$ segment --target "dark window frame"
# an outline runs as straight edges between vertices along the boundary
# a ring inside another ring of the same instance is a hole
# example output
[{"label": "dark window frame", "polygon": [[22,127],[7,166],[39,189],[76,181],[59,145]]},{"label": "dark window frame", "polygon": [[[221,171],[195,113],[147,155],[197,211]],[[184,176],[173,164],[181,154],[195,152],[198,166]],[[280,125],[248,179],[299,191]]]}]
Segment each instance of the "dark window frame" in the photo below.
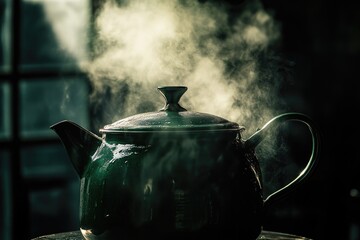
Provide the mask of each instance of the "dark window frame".
[{"label": "dark window frame", "polygon": [[[56,80],[68,77],[79,77],[87,79],[87,75],[75,67],[61,71],[54,69],[44,70],[40,69],[29,71],[22,71],[20,68],[20,51],[21,31],[21,4],[22,0],[10,0],[10,19],[11,23],[10,30],[10,61],[9,68],[4,71],[0,71],[0,85],[5,84],[9,86],[10,93],[9,105],[10,103],[9,112],[10,125],[9,134],[10,136],[0,140],[0,151],[4,151],[9,153],[8,166],[9,166],[11,187],[10,186],[11,216],[11,226],[10,233],[11,239],[30,239],[29,212],[29,189],[47,189],[62,184],[55,180],[44,183],[37,179],[27,180],[22,176],[21,169],[21,159],[20,152],[23,147],[49,145],[57,145],[61,144],[60,139],[48,137],[29,139],[21,139],[20,118],[22,117],[20,111],[20,81],[29,81],[41,79],[47,79],[47,81]],[[99,0],[89,0],[90,8],[90,24],[93,20],[94,12],[94,7],[99,6]],[[90,122],[90,126],[92,126],[90,115],[91,109],[91,105],[88,115]],[[91,24],[90,25],[90,32],[92,31]],[[91,39],[89,48],[91,50]],[[89,81],[86,82],[90,85]]]}]

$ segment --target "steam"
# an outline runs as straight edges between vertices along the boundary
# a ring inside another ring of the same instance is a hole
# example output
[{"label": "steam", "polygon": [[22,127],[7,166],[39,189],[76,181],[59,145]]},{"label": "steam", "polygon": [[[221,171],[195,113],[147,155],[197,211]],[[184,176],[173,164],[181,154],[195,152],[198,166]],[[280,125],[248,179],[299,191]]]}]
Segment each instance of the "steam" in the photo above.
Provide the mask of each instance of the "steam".
[{"label": "steam", "polygon": [[43,9],[46,21],[50,24],[53,31],[59,43],[59,45],[65,53],[73,58],[78,62],[85,61],[88,57],[87,43],[89,35],[88,32],[90,16],[89,7],[89,1],[85,0],[24,0],[24,2],[40,5]]},{"label": "steam", "polygon": [[[279,97],[279,93],[284,84],[289,66],[272,52],[280,41],[280,26],[257,0],[246,2],[236,16],[229,14],[228,6],[212,1],[201,3],[190,0],[156,0],[148,1],[136,0],[126,1],[121,4],[108,0],[103,5],[97,15],[95,26],[96,34],[94,44],[93,60],[82,66],[89,75],[94,91],[92,96],[93,106],[100,102],[101,112],[106,112],[100,121],[100,126],[137,113],[159,110],[163,105],[163,101],[155,89],[159,86],[170,85],[184,85],[189,88],[181,100],[181,105],[191,111],[210,113],[238,123],[246,127],[244,138],[249,136],[269,120],[286,109],[286,103]],[[276,158],[280,151],[286,152],[285,145],[280,142],[275,143],[278,137],[274,134],[265,140],[257,150],[260,159],[269,160],[269,164],[261,163],[264,171],[265,195],[277,189],[276,181],[284,163]]]},{"label": "steam", "polygon": [[265,11],[259,1],[249,2],[234,20],[228,13],[226,6],[209,2],[203,3],[187,0],[180,1],[156,0],[150,1],[132,0],[121,4],[111,1],[105,2],[96,18],[96,35],[93,60],[82,66],[89,74],[94,90],[93,98],[96,102],[105,93],[114,96],[107,105],[112,119],[104,119],[106,124],[123,117],[142,112],[160,109],[163,103],[155,89],[159,86],[170,85],[186,85],[189,89],[180,103],[189,110],[217,115],[246,126],[250,134],[275,115],[283,106],[277,99],[281,77],[276,63],[269,49],[279,41],[280,35],[279,27],[270,14]]},{"label": "steam", "polygon": [[[288,67],[273,51],[280,42],[280,26],[263,7],[259,0],[247,1],[236,14],[229,14],[229,6],[213,1],[202,3],[191,0],[129,0],[118,3],[114,0],[107,0],[96,14],[95,27],[91,60],[85,63],[80,62],[89,56],[84,47],[87,37],[86,26],[75,20],[81,15],[83,19],[88,17],[86,1],[50,1],[30,0],[36,2],[42,2],[48,18],[59,41],[64,50],[78,60],[80,66],[89,76],[93,91],[91,98],[94,109],[102,114],[101,119],[93,119],[100,127],[125,117],[139,113],[159,110],[163,105],[163,100],[156,90],[157,86],[174,85],[185,85],[189,89],[181,100],[181,105],[191,111],[210,113],[238,123],[246,127],[244,139],[249,136],[269,120],[286,109],[286,103],[278,96],[285,83]],[[274,137],[270,137],[257,148],[260,159],[268,159],[275,156],[280,150],[285,151],[285,146],[280,144],[275,148]],[[263,171],[271,177],[276,178],[279,170]],[[57,2],[57,8],[49,5]]]},{"label": "steam", "polygon": [[[125,117],[139,113],[159,110],[163,105],[163,100],[156,90],[157,86],[174,85],[186,85],[188,89],[181,101],[181,105],[189,110],[217,115],[245,126],[244,139],[249,136],[269,120],[287,109],[286,103],[279,96],[286,83],[288,64],[276,56],[276,47],[281,41],[280,27],[269,12],[265,10],[259,0],[247,1],[236,14],[230,14],[229,7],[221,1],[207,1],[203,4],[193,0],[117,0],[106,0],[96,15],[92,53],[88,53],[90,9],[88,0],[23,0],[27,2],[41,5],[61,48],[79,64],[81,69],[87,73],[91,82],[93,91],[91,98],[93,108],[101,107],[95,117],[102,115],[99,119],[91,119],[100,127]],[[265,196],[274,191],[296,175],[291,176],[293,165],[284,162],[288,145],[274,133],[256,148],[264,175]],[[144,161],[149,168],[151,164],[159,164],[157,167],[166,169],[172,157],[180,154],[178,148],[158,147],[166,151],[158,155],[162,162]],[[121,159],[130,146],[111,146],[114,154],[114,160]],[[198,149],[192,138],[182,143],[193,147],[184,147],[193,151],[185,153],[189,156],[196,156]],[[67,85],[65,90],[63,106],[67,106],[71,89],[81,88]],[[80,113],[67,108],[62,108],[69,117]],[[77,97],[81,98],[87,92],[77,91]],[[87,63],[82,62],[91,58]],[[148,187],[152,184],[149,179]],[[284,183],[279,183],[281,178]]]}]

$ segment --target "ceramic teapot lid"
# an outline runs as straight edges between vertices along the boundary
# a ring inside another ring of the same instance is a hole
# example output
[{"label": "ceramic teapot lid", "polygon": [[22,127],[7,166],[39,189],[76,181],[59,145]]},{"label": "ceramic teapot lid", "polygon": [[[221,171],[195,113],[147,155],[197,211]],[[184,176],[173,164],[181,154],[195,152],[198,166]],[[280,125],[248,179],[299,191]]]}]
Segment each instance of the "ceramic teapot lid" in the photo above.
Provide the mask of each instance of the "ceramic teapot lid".
[{"label": "ceramic teapot lid", "polygon": [[165,106],[158,112],[151,112],[139,114],[125,118],[105,126],[105,127],[99,131],[105,133],[130,132],[144,132],[167,131],[204,131],[227,130],[239,130],[240,128],[238,124],[227,120],[220,117],[209,114],[188,111],[178,103],[182,95],[187,91],[187,87],[183,86],[167,86],[165,87],[158,87],[158,89],[164,97],[166,101]]}]

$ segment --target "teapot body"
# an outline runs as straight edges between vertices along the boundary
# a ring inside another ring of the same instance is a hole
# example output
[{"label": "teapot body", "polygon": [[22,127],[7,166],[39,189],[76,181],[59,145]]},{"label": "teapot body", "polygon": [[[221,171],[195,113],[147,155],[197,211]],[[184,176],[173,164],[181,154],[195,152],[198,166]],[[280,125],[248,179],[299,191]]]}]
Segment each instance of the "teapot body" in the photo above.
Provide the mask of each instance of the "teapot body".
[{"label": "teapot body", "polygon": [[[109,240],[113,239],[132,240],[141,240],[146,238],[169,239],[237,239],[248,240],[257,238],[261,231],[264,210],[275,201],[285,196],[305,181],[313,170],[318,158],[320,142],[319,134],[312,120],[304,114],[296,113],[286,113],[276,116],[245,140],[240,137],[244,127],[220,117],[208,114],[188,111],[179,104],[179,100],[187,88],[183,86],[158,87],[166,101],[165,105],[160,111],[134,115],[105,126],[99,131],[103,133],[102,138],[70,121],[62,121],[51,127],[60,137],[81,180],[80,199],[80,226],[83,236],[89,240]],[[256,146],[275,128],[286,121],[298,121],[304,123],[311,133],[312,145],[311,156],[304,170],[288,184],[263,199],[261,173],[255,153]]]},{"label": "teapot body", "polygon": [[193,239],[206,236],[211,239],[255,239],[261,233],[263,205],[261,175],[256,157],[252,151],[244,147],[239,130],[227,131],[132,133],[107,134],[103,139],[102,143],[92,157],[81,178],[80,217],[81,233],[88,239],[142,239],[153,237],[164,239],[178,239],[188,238]]}]

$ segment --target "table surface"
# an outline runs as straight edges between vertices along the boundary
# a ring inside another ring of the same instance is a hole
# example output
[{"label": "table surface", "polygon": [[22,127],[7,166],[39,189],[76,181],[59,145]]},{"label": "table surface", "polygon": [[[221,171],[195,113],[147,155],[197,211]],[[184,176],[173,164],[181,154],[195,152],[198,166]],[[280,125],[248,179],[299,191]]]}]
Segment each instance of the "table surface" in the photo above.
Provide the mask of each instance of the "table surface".
[{"label": "table surface", "polygon": [[[283,233],[267,231],[263,231],[258,238],[258,240],[311,240],[311,239],[299,236]],[[71,232],[67,232],[48,235],[35,238],[32,240],[81,240],[85,239],[82,236],[80,231],[73,231]]]}]

